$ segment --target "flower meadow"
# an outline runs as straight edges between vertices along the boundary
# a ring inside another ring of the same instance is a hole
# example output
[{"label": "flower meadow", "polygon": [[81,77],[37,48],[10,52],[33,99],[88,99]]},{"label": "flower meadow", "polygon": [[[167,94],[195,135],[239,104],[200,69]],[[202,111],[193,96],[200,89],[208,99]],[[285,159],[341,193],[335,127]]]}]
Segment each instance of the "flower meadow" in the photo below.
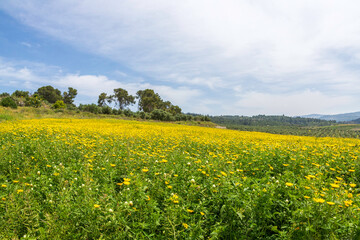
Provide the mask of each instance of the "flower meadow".
[{"label": "flower meadow", "polygon": [[360,239],[359,221],[360,213],[359,169],[360,139],[302,137],[238,131],[163,123],[102,119],[40,119],[34,120],[8,121],[0,123],[0,239]]}]

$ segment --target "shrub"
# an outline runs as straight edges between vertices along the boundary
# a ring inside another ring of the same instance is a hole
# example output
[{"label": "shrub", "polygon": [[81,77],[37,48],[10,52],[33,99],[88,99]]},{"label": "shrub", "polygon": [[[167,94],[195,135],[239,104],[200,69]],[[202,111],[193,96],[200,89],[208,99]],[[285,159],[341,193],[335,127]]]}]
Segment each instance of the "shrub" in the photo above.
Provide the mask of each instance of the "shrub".
[{"label": "shrub", "polygon": [[101,110],[102,113],[105,114],[112,114],[112,108],[108,106],[103,106]]},{"label": "shrub", "polygon": [[66,108],[66,107],[65,103],[61,100],[56,101],[52,106],[54,109],[59,109]]},{"label": "shrub", "polygon": [[89,112],[96,114],[101,113],[101,107],[100,107],[95,104],[81,104],[80,103],[79,108],[80,111]]},{"label": "shrub", "polygon": [[33,107],[37,108],[41,106],[41,101],[40,97],[36,94],[32,95],[34,96],[28,97],[27,97],[25,102],[25,106]]},{"label": "shrub", "polygon": [[6,107],[10,107],[14,109],[18,108],[17,107],[17,105],[15,101],[10,97],[6,97],[2,99],[0,103],[0,105]]}]

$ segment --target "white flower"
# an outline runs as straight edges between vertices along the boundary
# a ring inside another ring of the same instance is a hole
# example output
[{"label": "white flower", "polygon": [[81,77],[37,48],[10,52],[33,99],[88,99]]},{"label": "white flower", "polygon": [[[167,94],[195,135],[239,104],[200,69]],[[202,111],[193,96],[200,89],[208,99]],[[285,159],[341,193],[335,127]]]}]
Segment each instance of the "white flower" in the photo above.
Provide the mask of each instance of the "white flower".
[{"label": "white flower", "polygon": [[113,209],[109,209],[109,212],[113,212]]},{"label": "white flower", "polygon": [[189,180],[193,183],[195,183],[195,180],[193,179]]}]

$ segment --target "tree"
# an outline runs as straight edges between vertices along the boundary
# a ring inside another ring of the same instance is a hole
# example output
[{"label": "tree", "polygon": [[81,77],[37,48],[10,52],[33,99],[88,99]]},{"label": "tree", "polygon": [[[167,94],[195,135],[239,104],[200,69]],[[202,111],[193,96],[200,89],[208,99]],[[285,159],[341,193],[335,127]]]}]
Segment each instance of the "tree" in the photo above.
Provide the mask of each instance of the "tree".
[{"label": "tree", "polygon": [[182,109],[180,107],[176,105],[171,105],[169,109],[168,110],[171,114],[175,115],[177,114],[181,114]]},{"label": "tree", "polygon": [[8,97],[11,95],[9,93],[5,92],[4,92],[0,94],[0,98]]},{"label": "tree", "polygon": [[98,106],[101,107],[107,106],[106,102],[110,103],[109,104],[113,101],[112,96],[108,96],[107,94],[103,92],[103,93],[100,94],[98,98]]},{"label": "tree", "polygon": [[134,104],[135,102],[135,97],[131,95],[130,96],[126,90],[121,88],[116,88],[118,89],[114,89],[114,95],[113,97],[117,103],[119,107],[119,109],[123,110],[123,109],[131,104]]},{"label": "tree", "polygon": [[59,100],[62,100],[61,91],[52,87],[53,86],[44,86],[40,88],[35,92],[35,93],[39,95],[41,97],[46,100],[50,103],[54,103]]},{"label": "tree", "polygon": [[77,90],[71,87],[69,87],[68,90],[68,92],[64,92],[63,95],[63,101],[65,104],[69,104],[69,105],[73,104],[74,100],[74,98],[75,98],[77,94]]},{"label": "tree", "polygon": [[13,98],[14,97],[19,97],[19,98],[21,97],[25,97],[23,98],[29,97],[29,92],[27,91],[16,90],[16,91],[12,93]]},{"label": "tree", "polygon": [[139,99],[138,106],[140,111],[149,112],[151,112],[156,109],[159,108],[162,102],[161,98],[160,98],[159,94],[155,93],[154,90],[150,89],[147,89],[143,90],[139,90],[136,94],[138,95],[135,97]]}]

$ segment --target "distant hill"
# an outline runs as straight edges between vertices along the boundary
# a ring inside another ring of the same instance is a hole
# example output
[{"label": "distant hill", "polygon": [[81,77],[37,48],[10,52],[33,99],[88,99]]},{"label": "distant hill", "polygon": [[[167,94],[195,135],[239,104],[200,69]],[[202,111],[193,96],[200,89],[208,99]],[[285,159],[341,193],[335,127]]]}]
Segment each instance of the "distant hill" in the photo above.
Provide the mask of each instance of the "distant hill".
[{"label": "distant hill", "polygon": [[356,119],[351,121],[351,122],[356,124],[360,124],[360,118]]},{"label": "distant hill", "polygon": [[254,126],[328,126],[336,122],[334,121],[329,121],[321,119],[313,118],[296,117],[280,116],[273,116],[259,115],[250,117],[244,116],[236,116],[226,115],[224,116],[210,116],[211,121],[218,124],[223,125],[230,128],[235,125]]},{"label": "distant hill", "polygon": [[301,116],[307,118],[312,118],[324,120],[336,120],[334,121],[341,122],[352,121],[360,118],[360,112],[355,112],[351,113],[347,113],[330,115],[328,115],[314,114]]}]

